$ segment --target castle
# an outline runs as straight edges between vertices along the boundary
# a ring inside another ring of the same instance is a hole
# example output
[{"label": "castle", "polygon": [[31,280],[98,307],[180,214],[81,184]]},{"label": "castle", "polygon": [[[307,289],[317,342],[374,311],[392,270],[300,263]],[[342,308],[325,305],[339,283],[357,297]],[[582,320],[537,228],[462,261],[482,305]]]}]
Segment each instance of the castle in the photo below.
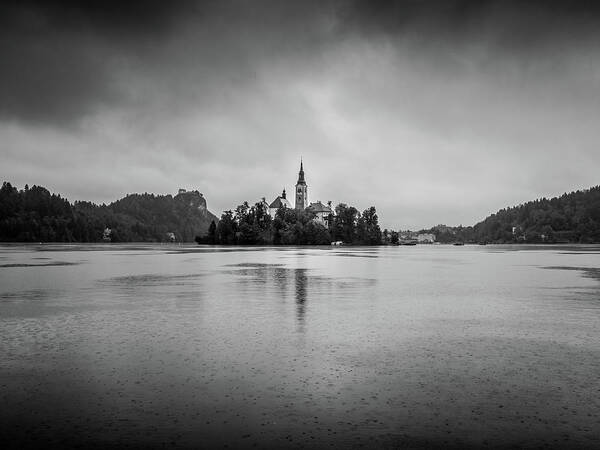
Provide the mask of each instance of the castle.
[{"label": "castle", "polygon": [[[294,208],[298,210],[304,210],[312,212],[316,215],[315,219],[323,224],[323,225],[328,226],[329,217],[335,213],[331,206],[331,202],[330,200],[326,206],[320,201],[313,203],[309,203],[308,198],[308,186],[305,180],[305,176],[303,166],[303,162],[301,159],[300,169],[295,188],[295,204]],[[277,209],[283,207],[292,209],[292,205],[287,198],[285,189],[284,188],[282,194],[274,199],[268,207],[272,217],[275,217]]]}]

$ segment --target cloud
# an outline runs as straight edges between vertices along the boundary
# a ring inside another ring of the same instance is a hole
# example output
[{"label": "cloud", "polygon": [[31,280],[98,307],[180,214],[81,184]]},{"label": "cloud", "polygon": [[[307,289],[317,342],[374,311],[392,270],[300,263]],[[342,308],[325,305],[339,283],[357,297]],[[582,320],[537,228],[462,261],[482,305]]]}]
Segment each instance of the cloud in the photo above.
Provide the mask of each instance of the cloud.
[{"label": "cloud", "polygon": [[417,228],[442,222],[470,224],[503,206],[597,183],[599,84],[598,7],[580,2],[425,2],[417,0],[401,2],[231,2],[130,2],[56,3],[28,2],[3,5],[0,14],[0,56],[6,63],[0,69],[0,131],[4,176],[13,183],[43,184],[72,198],[107,202],[134,191],[174,192],[177,187],[199,188],[207,196],[210,208],[218,213],[243,201],[274,196],[296,181],[299,157],[304,155],[310,199],[344,201],[363,209],[375,203],[385,227]]},{"label": "cloud", "polygon": [[3,62],[0,72],[0,117],[37,123],[68,124],[103,107],[118,103],[122,98],[123,92],[119,90],[115,70],[126,61],[134,59],[148,46],[157,45],[173,32],[187,2],[177,2],[178,8],[172,7],[170,2],[121,2],[105,1],[78,2],[74,1],[54,2],[5,2],[0,8],[0,55]]},{"label": "cloud", "polygon": [[[0,12],[0,54],[3,64],[0,74],[0,117],[40,123],[68,124],[103,108],[137,101],[135,82],[150,79],[161,87],[167,86],[177,102],[185,101],[186,93],[208,84],[202,95],[227,87],[227,83],[252,85],[254,73],[265,64],[276,63],[280,58],[299,68],[321,62],[320,57],[347,40],[361,39],[389,43],[401,51],[408,49],[436,60],[440,71],[450,75],[466,63],[497,69],[497,60],[516,58],[518,63],[530,64],[524,58],[540,59],[540,55],[555,53],[566,57],[576,46],[588,47],[597,43],[600,6],[587,2],[448,1],[443,3],[418,1],[260,2],[167,2],[155,0],[124,2],[109,1],[17,2],[4,3]],[[224,83],[220,86],[211,84],[216,78]]]}]

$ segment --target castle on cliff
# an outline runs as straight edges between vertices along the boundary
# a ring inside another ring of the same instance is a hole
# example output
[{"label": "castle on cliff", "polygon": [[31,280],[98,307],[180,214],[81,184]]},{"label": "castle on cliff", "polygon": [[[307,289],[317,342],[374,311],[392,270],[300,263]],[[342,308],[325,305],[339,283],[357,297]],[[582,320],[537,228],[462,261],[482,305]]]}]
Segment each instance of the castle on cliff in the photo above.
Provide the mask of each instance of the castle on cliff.
[{"label": "castle on cliff", "polygon": [[[336,214],[331,207],[331,200],[325,205],[320,201],[309,203],[308,196],[308,186],[305,180],[305,176],[302,159],[294,193],[295,203],[294,208],[298,210],[304,210],[312,212],[316,215],[316,220],[327,226],[330,215]],[[274,199],[269,206],[269,211],[272,217],[275,217],[276,212],[280,207],[293,208],[290,202],[287,198],[286,190],[283,189],[282,194]]]}]

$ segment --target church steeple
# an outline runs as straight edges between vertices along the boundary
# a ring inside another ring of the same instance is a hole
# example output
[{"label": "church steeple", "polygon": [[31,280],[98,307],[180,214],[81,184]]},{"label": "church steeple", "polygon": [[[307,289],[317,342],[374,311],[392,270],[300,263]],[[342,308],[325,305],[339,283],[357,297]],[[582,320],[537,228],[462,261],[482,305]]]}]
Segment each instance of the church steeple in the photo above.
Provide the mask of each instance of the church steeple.
[{"label": "church steeple", "polygon": [[305,181],[304,174],[302,157],[298,179],[296,186],[295,205],[295,209],[304,209],[308,206],[308,202],[307,185]]},{"label": "church steeple", "polygon": [[301,162],[300,169],[299,173],[298,180],[297,184],[305,184],[304,173],[303,166],[303,162],[301,157]]}]

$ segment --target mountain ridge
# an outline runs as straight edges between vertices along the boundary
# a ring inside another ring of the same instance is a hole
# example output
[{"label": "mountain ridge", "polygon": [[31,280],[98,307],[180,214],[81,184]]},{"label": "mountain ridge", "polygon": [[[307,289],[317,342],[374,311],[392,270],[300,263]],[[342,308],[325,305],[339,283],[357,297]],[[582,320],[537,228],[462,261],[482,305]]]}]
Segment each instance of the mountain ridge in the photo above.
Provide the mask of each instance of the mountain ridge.
[{"label": "mountain ridge", "polygon": [[436,234],[436,240],[440,242],[451,242],[455,241],[489,243],[600,243],[600,185],[586,189],[573,191],[549,199],[544,197],[501,209],[472,226],[464,227],[451,227],[440,225],[421,231]]},{"label": "mountain ridge", "polygon": [[177,195],[130,194],[109,204],[98,205],[87,201],[76,201],[72,203],[57,194],[53,194],[43,187],[26,185],[24,189],[18,190],[8,182],[4,182],[0,190],[0,241],[9,242],[98,242],[109,239],[113,242],[159,242],[175,240],[181,242],[193,242],[195,235],[205,235],[211,222],[219,219],[207,209],[206,200],[200,192],[180,190]]},{"label": "mountain ridge", "polygon": [[[36,185],[19,190],[6,181],[0,189],[0,242],[101,242],[106,235],[105,230],[110,229],[109,237],[112,242],[166,242],[174,240],[181,242],[193,242],[196,236],[205,236],[212,221],[218,224],[219,218],[208,210],[206,200],[200,192],[180,190],[176,195],[140,193],[129,194],[107,205],[99,205],[86,201],[76,201],[72,203],[59,195],[50,193],[46,188]],[[586,189],[578,190],[548,199],[544,197],[501,209],[472,226],[451,227],[444,225],[439,225],[420,231],[435,234],[437,242],[522,243],[600,243],[600,185]]]}]

